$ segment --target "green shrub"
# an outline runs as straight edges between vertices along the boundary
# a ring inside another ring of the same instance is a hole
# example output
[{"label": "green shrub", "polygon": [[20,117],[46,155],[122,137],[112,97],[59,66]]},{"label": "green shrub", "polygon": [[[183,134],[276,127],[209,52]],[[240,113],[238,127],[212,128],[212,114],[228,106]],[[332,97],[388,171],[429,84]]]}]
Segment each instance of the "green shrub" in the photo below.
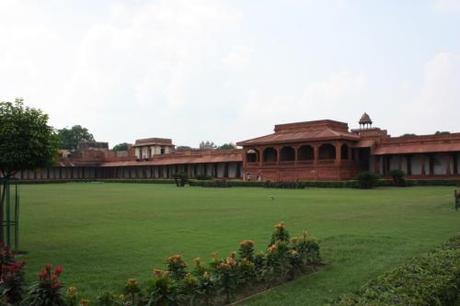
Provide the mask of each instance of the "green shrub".
[{"label": "green shrub", "polygon": [[357,186],[362,189],[370,189],[376,186],[378,180],[378,176],[376,174],[369,172],[365,171],[360,173],[356,176]]},{"label": "green shrub", "polygon": [[406,186],[405,173],[401,170],[393,170],[389,173],[392,178],[394,185],[397,186],[401,187]]},{"label": "green shrub", "polygon": [[341,306],[364,305],[378,305],[382,306],[399,305],[434,305],[445,306],[458,305],[459,300],[458,289],[460,285],[460,235],[450,240],[443,246],[425,255],[411,259],[409,262],[371,281],[365,285],[355,293],[347,294],[341,297],[334,305]]},{"label": "green shrub", "polygon": [[61,266],[58,266],[53,269],[52,265],[48,264],[39,272],[38,277],[38,282],[32,285],[29,290],[25,299],[22,304],[29,306],[66,306],[66,302],[62,293],[63,284],[61,282],[59,278],[63,270]]},{"label": "green shrub", "polygon": [[221,188],[228,188],[233,186],[233,184],[226,180],[220,179],[218,180],[203,181],[191,180],[189,182],[190,186],[210,187]]},{"label": "green shrub", "polygon": [[24,262],[17,261],[15,255],[9,247],[5,246],[0,249],[0,292],[1,298],[5,300],[9,304],[17,304],[21,301],[23,296],[25,283],[24,276]]},{"label": "green shrub", "polygon": [[188,182],[188,177],[187,173],[181,172],[180,173],[176,173],[174,176],[174,181],[177,187],[184,187]]}]

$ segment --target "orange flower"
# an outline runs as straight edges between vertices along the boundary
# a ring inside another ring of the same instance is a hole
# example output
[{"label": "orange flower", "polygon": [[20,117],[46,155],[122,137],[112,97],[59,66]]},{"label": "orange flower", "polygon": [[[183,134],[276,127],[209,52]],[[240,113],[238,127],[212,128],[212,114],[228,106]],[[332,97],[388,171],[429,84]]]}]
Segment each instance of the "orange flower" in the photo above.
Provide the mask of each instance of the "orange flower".
[{"label": "orange flower", "polygon": [[254,242],[253,240],[244,240],[240,242],[240,246],[243,247],[253,247],[255,243]]},{"label": "orange flower", "polygon": [[168,276],[169,272],[167,271],[162,270],[158,269],[154,269],[153,272],[154,276],[158,278],[160,278]]},{"label": "orange flower", "polygon": [[81,305],[79,306],[88,306],[90,303],[91,302],[87,299],[81,299],[79,304]]},{"label": "orange flower", "polygon": [[268,247],[267,251],[270,253],[274,253],[277,249],[277,246],[274,244],[272,244],[272,245]]},{"label": "orange flower", "polygon": [[275,225],[275,227],[274,225],[275,229],[279,230],[283,230],[285,227],[284,222],[280,222],[280,223]]}]

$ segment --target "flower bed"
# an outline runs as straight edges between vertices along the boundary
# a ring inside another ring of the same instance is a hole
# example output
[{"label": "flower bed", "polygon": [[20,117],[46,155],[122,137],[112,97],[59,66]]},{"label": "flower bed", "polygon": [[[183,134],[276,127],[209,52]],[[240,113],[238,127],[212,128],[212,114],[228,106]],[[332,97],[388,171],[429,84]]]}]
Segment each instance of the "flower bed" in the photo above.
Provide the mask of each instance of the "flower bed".
[{"label": "flower bed", "polygon": [[128,279],[122,293],[105,292],[94,301],[80,298],[76,287],[65,288],[59,278],[64,269],[60,265],[54,268],[49,263],[38,273],[38,281],[25,290],[23,271],[23,263],[17,262],[9,249],[4,249],[1,257],[2,261],[0,285],[0,305],[57,306],[85,306],[89,305],[110,306],[217,305],[225,305],[293,279],[298,276],[316,270],[321,263],[319,243],[306,232],[298,237],[291,238],[284,224],[280,223],[275,226],[269,245],[264,251],[256,252],[254,240],[241,240],[238,252],[232,252],[229,256],[223,257],[213,254],[210,262],[206,265],[197,257],[190,270],[180,254],[168,257],[165,270],[154,269],[153,278],[148,284],[141,284],[135,279]]}]

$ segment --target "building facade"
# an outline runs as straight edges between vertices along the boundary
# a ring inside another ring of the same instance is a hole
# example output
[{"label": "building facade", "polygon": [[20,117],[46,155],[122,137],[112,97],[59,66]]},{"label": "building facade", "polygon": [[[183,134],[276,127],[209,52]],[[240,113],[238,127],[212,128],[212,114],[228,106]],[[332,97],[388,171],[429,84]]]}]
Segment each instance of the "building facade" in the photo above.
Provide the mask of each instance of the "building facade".
[{"label": "building facade", "polygon": [[347,180],[351,179],[360,171],[370,171],[387,177],[392,170],[401,169],[409,178],[424,179],[460,179],[460,133],[444,132],[420,136],[409,134],[399,137],[392,137],[383,129],[372,127],[372,119],[365,113],[359,121],[359,128],[350,130],[347,123],[331,120],[322,120],[275,125],[274,133],[236,143],[243,149],[225,150],[198,150],[176,151],[171,139],[159,138],[138,139],[129,151],[119,152],[108,150],[108,146],[85,144],[78,152],[62,154],[58,164],[52,168],[21,172],[16,175],[17,179],[26,180],[95,179],[160,179],[173,178],[176,173],[187,173],[189,177],[208,176],[221,179],[241,179],[251,181]]}]

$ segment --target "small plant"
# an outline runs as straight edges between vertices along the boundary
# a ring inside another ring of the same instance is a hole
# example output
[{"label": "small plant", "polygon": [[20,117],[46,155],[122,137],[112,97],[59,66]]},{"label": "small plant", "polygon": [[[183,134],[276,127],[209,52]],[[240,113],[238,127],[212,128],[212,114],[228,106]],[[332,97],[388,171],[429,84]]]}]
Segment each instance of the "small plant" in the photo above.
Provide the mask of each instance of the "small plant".
[{"label": "small plant", "polygon": [[[116,299],[118,298],[111,292],[105,292],[101,294],[96,298],[96,304],[99,306],[117,306],[122,305],[122,302],[119,302],[120,299]],[[122,300],[124,300],[124,294],[121,299]]]},{"label": "small plant", "polygon": [[203,301],[204,305],[212,305],[213,298],[214,298],[217,292],[217,284],[215,278],[211,276],[211,274],[207,271],[206,271],[199,277],[198,278],[198,289],[197,293],[199,294]]},{"label": "small plant", "polygon": [[186,270],[187,265],[180,255],[172,255],[174,256],[170,256],[167,260],[168,270],[170,272],[170,276],[175,280],[180,280],[184,278],[187,273]]},{"label": "small plant", "polygon": [[254,241],[250,240],[244,240],[240,242],[240,247],[238,252],[241,259],[245,259],[251,261],[255,260],[254,259],[254,255],[255,251],[254,246],[255,245]]},{"label": "small plant", "polygon": [[72,286],[73,287],[68,287],[66,291],[66,300],[67,306],[77,306],[78,297],[78,293],[77,288]]},{"label": "small plant", "polygon": [[90,301],[87,299],[81,299],[79,303],[79,306],[88,306],[90,305]]},{"label": "small plant", "polygon": [[401,170],[393,170],[390,172],[390,176],[392,177],[393,182],[395,186],[403,187],[406,186],[405,173]]},{"label": "small plant", "polygon": [[366,171],[358,174],[355,178],[357,180],[358,186],[359,188],[364,189],[372,189],[376,185],[378,178],[378,176],[376,174]]},{"label": "small plant", "polygon": [[176,173],[174,176],[174,180],[176,184],[177,187],[184,187],[187,183],[188,185],[188,177],[187,173],[183,172],[179,172],[181,173]]},{"label": "small plant", "polygon": [[2,296],[7,303],[12,304],[17,304],[21,301],[24,291],[24,262],[17,261],[14,254],[9,247],[5,246],[0,249],[0,291]]},{"label": "small plant", "polygon": [[292,248],[298,252],[303,260],[303,265],[314,264],[318,264],[321,262],[320,253],[320,247],[318,242],[305,231],[302,236],[292,238],[291,242]]},{"label": "small plant", "polygon": [[61,291],[63,285],[59,278],[63,271],[62,266],[57,266],[53,269],[52,265],[48,264],[39,272],[38,277],[38,282],[32,285],[23,304],[29,306],[66,306],[66,303]]},{"label": "small plant", "polygon": [[221,286],[224,292],[225,296],[225,303],[230,303],[234,292],[238,284],[236,274],[237,276],[237,267],[236,254],[232,253],[229,257],[217,264],[216,268],[216,272]]},{"label": "small plant", "polygon": [[156,270],[155,269],[154,274],[155,278],[148,302],[146,306],[169,306],[178,305],[180,301],[177,292],[177,287],[174,281],[170,276],[170,271]]},{"label": "small plant", "polygon": [[288,231],[287,231],[285,226],[283,222],[279,222],[281,223],[277,224],[274,226],[275,230],[272,235],[270,246],[275,244],[279,241],[285,241],[283,242],[289,241],[290,236]]},{"label": "small plant", "polygon": [[139,296],[140,290],[139,284],[137,280],[133,278],[129,278],[127,282],[124,289],[125,293],[131,304],[132,305],[136,305],[140,298]]},{"label": "small plant", "polygon": [[198,278],[191,273],[187,273],[182,282],[180,288],[181,293],[183,294],[184,298],[189,305],[193,305],[195,300],[199,294],[198,293],[198,287],[199,283]]}]

